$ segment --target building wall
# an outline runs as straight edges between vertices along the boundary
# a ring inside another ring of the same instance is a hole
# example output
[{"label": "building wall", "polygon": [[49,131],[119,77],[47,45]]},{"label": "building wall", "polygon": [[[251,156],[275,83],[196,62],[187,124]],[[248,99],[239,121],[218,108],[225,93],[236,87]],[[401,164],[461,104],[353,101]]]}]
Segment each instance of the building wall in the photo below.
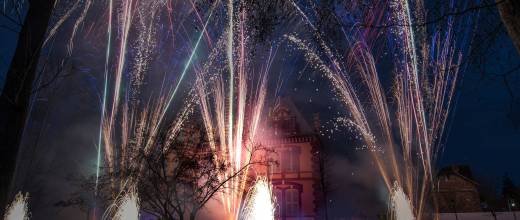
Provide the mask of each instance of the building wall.
[{"label": "building wall", "polygon": [[479,194],[476,185],[472,182],[460,176],[456,175],[448,175],[439,177],[438,184],[437,200],[439,207],[439,212],[443,213],[446,212],[477,212],[481,211]]},{"label": "building wall", "polygon": [[[313,169],[313,153],[312,155],[313,146],[311,142],[312,138],[305,138],[299,140],[308,140],[305,142],[299,142],[296,140],[283,143],[275,143],[268,146],[274,150],[275,158],[278,163],[278,167],[287,162],[280,159],[288,159],[286,158],[279,158],[279,152],[288,149],[298,149],[297,158],[298,169],[295,171],[287,171],[281,168],[278,170],[271,168],[266,171],[272,182],[274,189],[283,191],[292,188],[296,188],[300,191],[299,196],[299,210],[296,216],[287,215],[278,217],[278,219],[290,220],[291,219],[315,219],[316,215],[315,196],[315,190],[314,185],[316,176]],[[285,204],[280,201],[286,200],[285,195],[277,196],[277,200],[280,206]],[[288,213],[287,210],[282,212]]]},{"label": "building wall", "polygon": [[[282,220],[303,219],[317,219],[317,210],[316,205],[320,200],[317,185],[319,178],[316,167],[314,153],[320,146],[316,132],[319,128],[319,118],[315,116],[314,121],[314,127],[311,127],[307,121],[292,102],[289,98],[281,98],[273,107],[269,112],[268,119],[264,122],[265,132],[262,136],[262,145],[274,152],[270,152],[268,157],[279,163],[271,164],[265,168],[254,168],[256,175],[263,175],[269,177],[273,185],[273,190],[279,205],[277,209],[278,215],[278,219]],[[298,204],[297,210],[293,207]],[[290,210],[296,210],[293,214]],[[297,190],[297,196],[294,195]]]}]

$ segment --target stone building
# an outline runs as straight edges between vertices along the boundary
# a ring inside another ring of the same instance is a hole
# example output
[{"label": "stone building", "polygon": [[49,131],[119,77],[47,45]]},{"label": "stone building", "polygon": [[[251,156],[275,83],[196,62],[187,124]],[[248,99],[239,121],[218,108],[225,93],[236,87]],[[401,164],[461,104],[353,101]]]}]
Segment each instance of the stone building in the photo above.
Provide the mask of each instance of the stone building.
[{"label": "stone building", "polygon": [[476,183],[473,179],[470,168],[467,166],[450,166],[440,170],[437,178],[436,189],[436,197],[439,210],[440,213],[454,213],[477,212],[481,212],[480,202],[480,198]]}]

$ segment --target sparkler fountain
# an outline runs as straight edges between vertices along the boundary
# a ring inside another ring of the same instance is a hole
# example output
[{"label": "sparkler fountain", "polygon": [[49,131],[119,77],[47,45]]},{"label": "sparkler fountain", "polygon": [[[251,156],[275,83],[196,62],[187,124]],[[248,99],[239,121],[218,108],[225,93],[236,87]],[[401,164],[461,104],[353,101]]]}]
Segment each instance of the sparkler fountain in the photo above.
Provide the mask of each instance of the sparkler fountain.
[{"label": "sparkler fountain", "polygon": [[122,195],[119,196],[112,205],[108,208],[103,217],[103,219],[120,220],[139,220],[139,216],[140,208],[138,195],[135,187],[130,187],[130,189]]},{"label": "sparkler fountain", "polygon": [[24,195],[19,192],[15,197],[15,198],[12,203],[8,206],[4,217],[4,220],[29,220],[30,213],[29,212],[27,199],[28,201],[28,194]]},{"label": "sparkler fountain", "polygon": [[[98,151],[95,190],[95,198],[100,197],[100,176],[105,175],[110,177],[110,193],[116,201],[117,207],[123,210],[119,219],[129,219],[130,215],[137,219],[138,209],[136,189],[121,198],[115,196],[125,189],[126,182],[130,179],[138,179],[144,168],[143,163],[138,159],[138,154],[148,155],[154,152],[168,149],[159,149],[158,138],[166,125],[170,127],[168,131],[169,141],[175,138],[184,121],[193,109],[195,97],[193,91],[189,92],[181,103],[175,103],[181,91],[181,86],[195,60],[195,54],[201,50],[204,34],[208,45],[211,45],[206,29],[212,18],[213,11],[218,1],[210,7],[206,16],[200,14],[193,2],[152,1],[152,2],[111,0],[106,2],[107,7],[96,7],[108,9],[106,33],[106,48],[104,62],[103,86],[101,102],[101,120],[98,141]],[[184,25],[184,19],[175,23],[170,14],[173,9],[187,12],[187,15],[193,15],[198,16],[202,30],[196,34],[195,42],[187,50],[175,48],[175,41],[182,38],[174,28],[174,24],[180,27]],[[184,54],[188,54],[186,62],[181,68],[175,68],[165,71],[152,64],[158,60],[151,57],[157,55],[157,45],[167,43],[177,52],[167,59],[175,58],[186,60]],[[168,29],[164,30],[161,21],[167,19],[169,24]],[[57,22],[58,27],[69,16],[65,16]],[[157,87],[157,78],[162,78],[162,86]],[[85,11],[93,9],[89,0],[89,5],[85,7]],[[176,115],[173,120],[168,119],[175,111]],[[153,72],[165,72],[158,75]],[[171,79],[174,83],[165,83]],[[52,28],[51,35],[57,28]],[[75,24],[73,34],[77,30]],[[105,166],[105,170],[100,169]],[[206,17],[205,21],[201,20]]]},{"label": "sparkler fountain", "polygon": [[275,216],[274,214],[276,205],[274,197],[272,193],[272,188],[269,182],[264,178],[258,178],[249,191],[245,201],[246,201],[241,211],[241,217],[238,219],[245,220],[274,220]]},{"label": "sparkler fountain", "polygon": [[[243,23],[239,22],[241,28],[239,48],[238,65],[233,63],[227,65],[237,65],[237,84],[233,86],[234,79],[225,81],[222,77],[208,73],[208,68],[198,73],[197,84],[197,92],[202,116],[210,147],[221,153],[214,156],[219,160],[225,161],[231,166],[224,175],[219,178],[224,180],[228,179],[222,198],[222,202],[225,207],[228,219],[236,219],[239,215],[240,208],[245,187],[249,168],[254,163],[253,153],[257,150],[255,144],[256,135],[266,95],[267,74],[273,59],[271,52],[263,69],[259,75],[257,84],[252,86],[251,82],[253,78],[250,73],[246,71],[247,59],[245,51],[245,36]],[[231,85],[227,86],[230,90],[237,85],[237,91],[225,91],[226,82]],[[231,100],[237,99],[236,104]]]},{"label": "sparkler fountain", "polygon": [[[445,125],[452,103],[462,54],[456,48],[453,18],[447,20],[443,33],[437,29],[430,36],[424,28],[414,28],[414,18],[420,21],[425,20],[424,3],[420,0],[413,5],[407,0],[390,0],[374,7],[382,10],[362,13],[372,15],[355,22],[364,24],[347,32],[347,27],[340,27],[346,37],[345,57],[341,56],[327,44],[322,35],[302,9],[293,1],[293,5],[306,23],[314,32],[315,44],[294,34],[287,35],[287,39],[303,52],[307,62],[324,75],[332,85],[339,101],[343,104],[350,115],[338,118],[336,122],[355,130],[365,149],[369,150],[390,194],[393,211],[398,219],[419,219],[428,218],[424,212],[429,201],[427,195],[433,188],[433,165],[440,148]],[[378,36],[371,27],[386,26],[379,24],[384,16],[388,2],[388,21],[393,23],[387,27],[395,48],[393,85],[391,90],[385,91],[383,74],[378,72],[376,59],[372,51],[376,50],[372,45],[377,39],[369,38]],[[396,103],[388,102],[392,97]],[[389,98],[384,94],[393,94]]]},{"label": "sparkler fountain", "polygon": [[[197,73],[196,85],[188,94],[182,106],[168,133],[170,138],[175,138],[185,119],[193,110],[194,103],[199,102],[210,147],[220,153],[214,156],[216,160],[223,160],[230,165],[225,174],[219,177],[226,183],[221,199],[229,219],[234,219],[238,216],[246,183],[247,173],[252,160],[255,136],[260,119],[266,94],[267,75],[272,59],[272,49],[265,65],[256,78],[248,69],[250,61],[247,57],[247,27],[245,26],[246,10],[242,9],[235,13],[233,1],[227,3],[228,19],[228,27],[209,54],[201,70],[195,60],[196,54],[205,35],[207,45],[212,45],[211,40],[206,30],[212,18],[213,12],[221,1],[215,1],[209,9],[204,22],[201,15],[195,11],[202,27],[188,59],[178,76],[177,81],[171,88],[161,88],[158,98],[151,97],[149,103],[143,106],[138,100],[142,100],[144,80],[149,73],[150,57],[156,44],[157,26],[154,22],[164,2],[147,3],[128,1],[109,1],[109,21],[105,67],[105,83],[102,110],[102,120],[99,145],[103,146],[109,173],[115,173],[119,170],[135,169],[142,170],[143,166],[137,161],[133,160],[138,152],[142,151],[146,154],[156,150],[158,133],[170,113],[181,84],[192,65]],[[130,29],[135,15],[139,20],[137,43],[130,44]],[[126,179],[116,177],[112,182],[112,191],[119,191]],[[112,45],[112,24],[119,29],[116,46]],[[136,57],[129,57],[127,49],[131,45],[137,45],[129,49],[136,50]],[[227,78],[220,77],[215,69],[223,71],[227,69],[229,73]],[[111,61],[116,66],[114,76],[108,76]],[[226,62],[218,62],[225,56],[228,65],[217,66]],[[118,14],[118,21],[112,21],[113,12]],[[124,89],[130,91],[125,94],[120,92]],[[119,48],[112,53],[112,47]],[[129,71],[126,77],[124,71]],[[258,84],[252,84],[255,79]],[[124,84],[127,79],[130,83]]]},{"label": "sparkler fountain", "polygon": [[396,219],[401,220],[413,220],[415,219],[412,208],[410,202],[408,198],[400,186],[396,183],[395,182],[394,188],[391,194],[391,209],[393,213],[393,217]]}]

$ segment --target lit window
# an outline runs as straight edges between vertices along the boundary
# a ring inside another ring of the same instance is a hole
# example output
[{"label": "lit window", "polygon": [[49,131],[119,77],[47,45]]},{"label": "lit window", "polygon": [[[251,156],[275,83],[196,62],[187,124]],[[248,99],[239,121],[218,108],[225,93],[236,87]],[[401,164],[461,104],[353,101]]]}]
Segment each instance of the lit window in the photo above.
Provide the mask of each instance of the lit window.
[{"label": "lit window", "polygon": [[287,189],[285,192],[285,211],[287,216],[297,216],[299,212],[299,191],[296,189]]},{"label": "lit window", "polygon": [[298,148],[296,147],[291,147],[293,148],[289,148],[286,152],[288,156],[287,165],[285,171],[288,172],[298,172],[299,170],[299,155]]},{"label": "lit window", "polygon": [[298,172],[299,170],[299,155],[298,148],[296,147],[290,147],[292,148],[287,148],[281,151],[280,150],[281,154],[280,157],[281,161],[279,161],[281,166],[281,169],[285,172]]},{"label": "lit window", "polygon": [[291,172],[298,172],[299,170],[300,155],[299,148],[297,147],[292,147],[288,148],[280,148],[275,151],[277,152],[272,155],[272,159],[277,162],[271,165],[270,168],[271,173]]}]

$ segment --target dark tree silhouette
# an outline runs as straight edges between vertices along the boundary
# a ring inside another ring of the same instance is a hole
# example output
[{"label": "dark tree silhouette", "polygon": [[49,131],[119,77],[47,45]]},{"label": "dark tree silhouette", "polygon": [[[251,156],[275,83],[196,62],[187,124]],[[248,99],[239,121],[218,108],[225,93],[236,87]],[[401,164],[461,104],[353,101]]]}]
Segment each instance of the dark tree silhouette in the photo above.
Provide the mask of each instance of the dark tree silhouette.
[{"label": "dark tree silhouette", "polygon": [[[212,149],[208,143],[204,132],[200,126],[192,124],[184,125],[180,134],[173,141],[167,131],[161,134],[152,153],[140,151],[130,158],[124,160],[138,165],[119,168],[111,173],[106,173],[99,178],[98,195],[95,199],[99,207],[111,204],[117,196],[118,192],[126,189],[117,189],[113,184],[113,180],[136,180],[136,185],[143,211],[160,219],[170,220],[195,219],[208,202],[218,197],[214,197],[227,187],[227,183],[236,178],[247,178],[245,170],[255,165],[265,166],[269,161],[258,154],[265,150],[261,145],[255,145],[251,150],[247,152],[252,159],[245,161],[241,168],[230,173],[230,164],[214,156],[220,153],[216,149]],[[84,178],[80,177],[75,177],[70,180],[79,184],[80,191],[74,193],[67,200],[59,201],[53,205],[60,207],[77,206],[83,210],[90,209],[92,205],[91,197],[96,187],[95,177]]]},{"label": "dark tree silhouette", "polygon": [[[0,207],[4,207],[9,197],[9,189],[16,162],[20,142],[27,116],[29,103],[33,88],[33,81],[35,78],[38,60],[54,4],[56,0],[31,0],[26,18],[19,35],[16,50],[9,69],[6,76],[5,85],[0,97],[0,161],[2,161],[0,165]],[[0,209],[0,215],[2,215],[4,210]]]},{"label": "dark tree silhouette", "polygon": [[502,183],[502,195],[504,199],[506,206],[505,208],[508,210],[518,210],[518,204],[520,201],[520,189],[516,186],[511,178],[507,175],[506,174],[503,178]]},{"label": "dark tree silhouette", "polygon": [[520,53],[520,2],[513,0],[497,0],[497,2],[503,2],[502,4],[498,4],[498,8],[502,20],[507,29],[508,33],[515,45],[518,52]]},{"label": "dark tree silhouette", "polygon": [[[245,161],[243,168],[227,176],[223,175],[229,171],[229,164],[225,161],[217,159],[215,155],[221,152],[211,149],[205,138],[202,129],[198,126],[188,125],[174,142],[170,143],[164,143],[162,148],[156,149],[167,149],[166,151],[160,150],[148,155],[140,154],[144,164],[144,173],[139,177],[138,188],[139,194],[142,201],[142,209],[158,218],[171,220],[176,219],[187,219],[194,220],[199,212],[214,196],[225,188],[227,182],[233,179],[246,174],[244,171],[250,166],[260,161]],[[251,157],[255,150],[251,152]]]}]

